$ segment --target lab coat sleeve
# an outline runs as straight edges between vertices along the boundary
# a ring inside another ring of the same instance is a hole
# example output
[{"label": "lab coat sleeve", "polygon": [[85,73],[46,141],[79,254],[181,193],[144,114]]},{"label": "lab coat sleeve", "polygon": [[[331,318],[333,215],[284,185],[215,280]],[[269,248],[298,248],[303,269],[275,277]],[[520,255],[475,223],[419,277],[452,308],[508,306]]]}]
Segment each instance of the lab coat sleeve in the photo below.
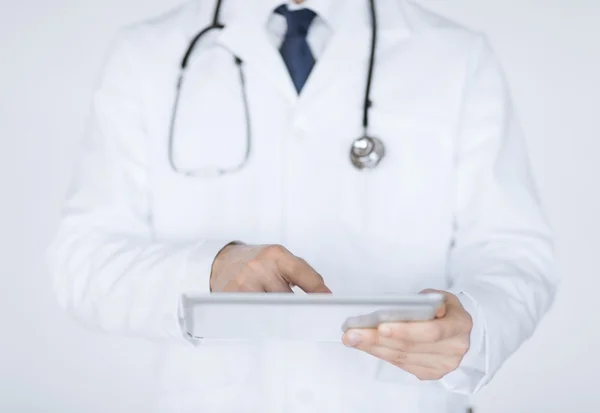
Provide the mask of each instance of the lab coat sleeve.
[{"label": "lab coat sleeve", "polygon": [[57,234],[48,252],[48,260],[59,304],[71,314],[89,326],[117,334],[178,342],[184,345],[194,345],[182,327],[181,295],[188,292],[208,292],[210,275],[213,259],[228,240],[183,240],[171,241],[158,239],[153,232],[148,166],[148,140],[143,117],[139,77],[145,71],[137,54],[141,49],[139,34],[135,29],[128,29],[116,40],[93,99],[91,125],[82,143],[74,176],[67,197]]},{"label": "lab coat sleeve", "polygon": [[475,393],[491,379],[502,365],[533,333],[537,325],[552,304],[558,282],[554,264],[552,234],[542,210],[531,174],[524,138],[516,117],[502,69],[486,39],[479,37],[468,72],[457,141],[456,162],[455,236],[449,259],[450,291],[458,296],[474,319],[471,347],[459,369],[442,380],[449,389],[462,393]]}]

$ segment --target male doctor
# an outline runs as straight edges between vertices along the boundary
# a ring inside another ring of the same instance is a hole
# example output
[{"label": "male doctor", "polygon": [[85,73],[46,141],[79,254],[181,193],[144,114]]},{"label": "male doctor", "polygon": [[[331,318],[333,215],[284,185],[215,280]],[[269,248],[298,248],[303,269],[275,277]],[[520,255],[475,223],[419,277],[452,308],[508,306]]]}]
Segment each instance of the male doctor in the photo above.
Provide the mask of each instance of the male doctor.
[{"label": "male doctor", "polygon": [[[214,0],[195,0],[157,18],[126,29],[115,44],[93,99],[93,122],[83,146],[59,230],[49,255],[60,305],[81,320],[108,332],[157,340],[161,347],[159,397],[153,405],[160,412],[340,412],[465,413],[470,396],[491,380],[506,359],[527,339],[551,304],[556,288],[551,237],[532,182],[524,142],[500,65],[485,38],[406,0],[376,0],[377,40],[369,110],[369,134],[382,140],[387,153],[375,168],[356,169],[347,156],[353,141],[362,135],[363,100],[372,40],[369,0],[224,0],[219,20],[225,27],[202,41],[191,60],[179,107],[181,119],[172,137],[170,129],[181,60],[194,36],[213,19]],[[289,292],[292,284],[308,292],[374,294],[419,292],[429,288],[445,292],[447,303],[432,322],[382,324],[378,329],[349,331],[338,344],[201,343],[189,338],[179,305],[183,294],[231,291]],[[213,167],[226,173],[187,175],[179,171]]]}]

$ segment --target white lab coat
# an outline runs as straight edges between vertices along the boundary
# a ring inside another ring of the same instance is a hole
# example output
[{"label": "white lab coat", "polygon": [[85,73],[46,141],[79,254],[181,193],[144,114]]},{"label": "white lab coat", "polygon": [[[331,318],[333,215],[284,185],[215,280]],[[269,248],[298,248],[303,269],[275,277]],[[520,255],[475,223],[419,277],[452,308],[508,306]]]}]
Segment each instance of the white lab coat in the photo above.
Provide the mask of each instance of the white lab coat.
[{"label": "white lab coat", "polygon": [[[264,19],[277,1],[225,1],[223,17],[227,29],[213,38],[220,47],[206,48],[196,61],[201,85],[190,80],[181,110],[191,126],[178,128],[173,154],[180,167],[233,166],[244,156],[246,133],[237,72],[227,48],[244,60],[252,130],[250,161],[241,172],[219,177],[190,178],[174,173],[167,158],[168,133],[179,63],[190,38],[211,19],[213,1],[190,2],[164,16],[126,29],[116,43],[93,101],[93,119],[66,202],[62,223],[49,255],[60,304],[78,318],[105,331],[160,340],[162,357],[158,410],[168,412],[464,412],[470,395],[486,384],[504,362],[531,334],[551,303],[556,286],[550,231],[541,211],[529,169],[525,147],[500,67],[485,38],[404,0],[380,0],[377,60],[372,94],[371,133],[385,141],[387,156],[376,170],[359,172],[351,166],[348,155],[351,142],[361,135],[362,104],[370,37],[366,0],[336,1],[341,19],[299,99],[279,54],[264,31]],[[189,341],[181,322],[180,299],[184,292],[209,292],[210,267],[218,250],[233,239],[251,243],[279,243],[305,259],[320,272],[333,292],[373,293],[416,292],[426,288],[445,289],[457,294],[474,319],[471,347],[459,369],[439,381],[423,382],[395,367],[340,344],[202,344]]]}]

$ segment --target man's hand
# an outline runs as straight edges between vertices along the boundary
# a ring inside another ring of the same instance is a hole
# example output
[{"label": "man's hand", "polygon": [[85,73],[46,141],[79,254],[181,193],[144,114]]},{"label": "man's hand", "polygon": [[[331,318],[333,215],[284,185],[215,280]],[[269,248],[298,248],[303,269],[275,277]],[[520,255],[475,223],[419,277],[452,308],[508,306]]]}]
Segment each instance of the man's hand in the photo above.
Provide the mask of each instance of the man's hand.
[{"label": "man's hand", "polygon": [[414,375],[421,380],[436,380],[440,379],[457,368],[470,347],[470,335],[472,328],[472,320],[461,304],[457,297],[449,293],[431,290],[424,292],[439,292],[445,294],[447,303],[437,312],[435,320],[423,322],[406,322],[382,324],[377,329],[351,330],[344,335],[343,342],[346,346],[357,348],[394,365]]},{"label": "man's hand", "polygon": [[308,293],[330,293],[321,276],[301,258],[295,256],[283,247],[278,245],[257,245],[229,244],[217,256],[213,264],[210,285],[212,292],[292,292],[291,286],[295,285]]}]

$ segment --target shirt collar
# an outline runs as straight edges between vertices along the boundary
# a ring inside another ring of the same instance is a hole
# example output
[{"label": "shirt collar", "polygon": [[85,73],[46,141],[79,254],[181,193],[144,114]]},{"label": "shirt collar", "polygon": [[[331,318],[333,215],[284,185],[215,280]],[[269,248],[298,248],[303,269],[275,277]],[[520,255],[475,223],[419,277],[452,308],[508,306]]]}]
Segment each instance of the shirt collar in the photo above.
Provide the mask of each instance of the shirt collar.
[{"label": "shirt collar", "polygon": [[[312,10],[330,27],[335,28],[337,22],[336,15],[334,12],[334,7],[335,0],[305,0],[301,3],[297,4],[292,0],[273,0],[251,1],[246,0],[247,3],[251,4],[253,10],[263,23],[267,22],[277,7],[286,3],[291,10],[295,10],[303,8],[308,8]],[[343,0],[337,0],[338,1],[345,1]]]}]

